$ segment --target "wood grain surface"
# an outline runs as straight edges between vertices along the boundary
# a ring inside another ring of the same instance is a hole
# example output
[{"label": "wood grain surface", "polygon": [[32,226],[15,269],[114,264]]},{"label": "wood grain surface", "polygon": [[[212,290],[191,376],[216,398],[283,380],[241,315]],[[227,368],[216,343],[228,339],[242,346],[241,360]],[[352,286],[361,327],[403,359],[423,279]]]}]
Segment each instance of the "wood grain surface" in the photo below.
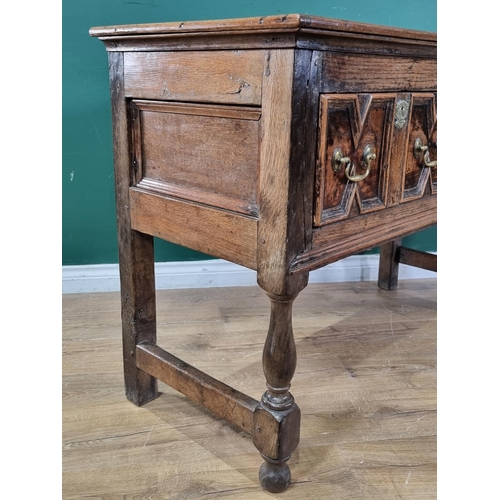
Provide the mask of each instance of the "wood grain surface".
[{"label": "wood grain surface", "polygon": [[172,52],[125,53],[125,94],[136,98],[155,99],[163,99],[173,101],[215,102],[230,104],[260,105],[261,96],[262,70],[264,59],[264,51],[242,52],[236,51]]},{"label": "wood grain surface", "polygon": [[122,317],[124,373],[127,397],[136,404],[140,405],[155,399],[158,393],[156,379],[136,368],[135,359],[136,344],[146,340],[154,342],[156,337],[155,287],[154,264],[154,244],[152,236],[135,231],[131,227],[131,219],[129,190],[130,174],[130,146],[126,120],[126,106],[123,90],[123,53],[110,53],[109,58],[112,112],[115,189],[120,275],[120,285],[122,293]]},{"label": "wood grain surface", "polygon": [[436,34],[432,33],[387,26],[379,26],[371,24],[340,20],[301,14],[289,14],[285,15],[231,19],[196,21],[120,25],[116,26],[95,27],[90,29],[90,36],[109,37],[187,33],[195,33],[200,34],[214,32],[230,33],[233,37],[236,32],[252,32],[271,31],[271,32],[304,30],[309,31],[320,31],[326,34],[355,34],[386,38],[393,37],[400,40],[410,41],[414,43],[425,42],[436,45]]},{"label": "wood grain surface", "polygon": [[228,260],[252,269],[256,269],[257,223],[256,219],[226,211],[213,209],[196,203],[158,195],[138,188],[130,188],[131,223],[135,230],[158,237],[216,257]]},{"label": "wood grain surface", "polygon": [[175,196],[251,215],[257,215],[257,187],[259,147],[259,127],[260,109],[229,106],[171,104],[158,101],[132,101],[131,108],[134,112],[134,156],[141,179],[157,183],[156,189]]},{"label": "wood grain surface", "polygon": [[420,59],[399,57],[390,57],[378,58],[362,54],[339,54],[332,52],[324,52],[323,57],[322,72],[322,91],[327,93],[340,92],[370,92],[376,89],[381,92],[416,91],[433,91],[437,89],[436,75],[437,59],[427,58]]},{"label": "wood grain surface", "polygon": [[[401,281],[395,291],[381,291],[375,282],[310,285],[294,301],[293,319],[298,361],[291,389],[302,412],[301,441],[289,462],[293,478],[290,488],[278,497],[284,499],[330,499],[348,500],[436,499],[436,280]],[[124,394],[121,343],[120,297],[118,293],[63,295],[63,430],[62,443],[63,499],[117,499],[269,499],[276,496],[262,490],[257,476],[262,460],[249,437],[159,381],[160,397],[140,409],[127,401]],[[259,287],[164,291],[157,291],[158,344],[190,364],[258,400],[265,389],[261,358],[269,321],[269,299]]]}]

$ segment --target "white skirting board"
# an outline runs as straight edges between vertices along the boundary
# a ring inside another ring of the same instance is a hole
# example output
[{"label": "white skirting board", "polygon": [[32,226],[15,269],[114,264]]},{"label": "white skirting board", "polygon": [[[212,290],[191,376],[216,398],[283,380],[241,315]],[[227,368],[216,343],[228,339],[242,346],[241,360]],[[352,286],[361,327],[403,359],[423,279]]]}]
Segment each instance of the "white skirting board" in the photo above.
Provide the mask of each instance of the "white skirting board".
[{"label": "white skirting board", "polygon": [[[256,272],[235,264],[219,259],[213,260],[155,263],[155,270],[156,289],[210,288],[215,287],[250,286],[256,285]],[[62,266],[62,294],[118,291],[120,289],[118,264],[103,264],[101,265],[73,266]],[[379,255],[355,255],[326,266],[310,273],[309,283],[376,281],[378,276]],[[436,277],[436,273],[401,264],[399,270],[399,279],[416,279]]]}]

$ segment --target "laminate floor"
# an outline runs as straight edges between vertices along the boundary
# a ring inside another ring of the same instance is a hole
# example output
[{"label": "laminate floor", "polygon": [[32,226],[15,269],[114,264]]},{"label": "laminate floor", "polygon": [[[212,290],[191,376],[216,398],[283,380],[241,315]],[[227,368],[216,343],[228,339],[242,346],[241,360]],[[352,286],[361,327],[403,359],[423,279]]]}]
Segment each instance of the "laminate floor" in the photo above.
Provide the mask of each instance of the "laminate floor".
[{"label": "laminate floor", "polygon": [[[273,499],[419,499],[436,499],[436,279],[401,281],[397,290],[389,292],[378,289],[376,282],[310,284],[294,302],[294,329],[299,363],[290,389],[302,411],[301,442],[289,462],[293,483],[287,491],[276,496],[262,490],[257,478],[262,460],[249,437],[160,382],[161,397],[139,409],[124,397],[121,353],[119,293],[63,295],[63,412],[62,463],[64,499]],[[157,291],[158,344],[178,357],[258,400],[266,387],[260,360],[269,322],[269,298],[257,287]]]}]

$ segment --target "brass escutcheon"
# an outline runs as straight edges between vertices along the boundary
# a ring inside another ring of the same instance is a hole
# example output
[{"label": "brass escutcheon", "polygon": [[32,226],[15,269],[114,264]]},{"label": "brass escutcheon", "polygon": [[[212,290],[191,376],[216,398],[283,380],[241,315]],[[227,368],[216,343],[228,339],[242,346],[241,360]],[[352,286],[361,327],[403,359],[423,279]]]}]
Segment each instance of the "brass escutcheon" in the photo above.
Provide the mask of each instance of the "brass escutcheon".
[{"label": "brass escutcheon", "polygon": [[395,120],[395,125],[398,129],[402,129],[406,123],[410,106],[408,102],[404,100],[400,100],[396,103]]}]

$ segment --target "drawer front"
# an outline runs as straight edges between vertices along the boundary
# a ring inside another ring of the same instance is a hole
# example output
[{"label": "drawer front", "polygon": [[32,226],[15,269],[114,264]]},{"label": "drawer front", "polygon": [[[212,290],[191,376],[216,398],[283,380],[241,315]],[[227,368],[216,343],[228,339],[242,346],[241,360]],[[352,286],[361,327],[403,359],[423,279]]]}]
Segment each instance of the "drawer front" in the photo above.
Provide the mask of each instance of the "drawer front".
[{"label": "drawer front", "polygon": [[[360,93],[356,94],[321,94],[320,102],[314,212],[314,226],[320,227],[331,223],[385,209],[389,206],[435,194],[437,189],[437,168],[425,164],[424,157],[429,165],[436,156],[437,134],[435,104],[435,95],[430,93],[401,94],[393,93]],[[421,149],[415,148],[416,143],[421,145]]]},{"label": "drawer front", "polygon": [[153,192],[164,194],[249,215],[257,215],[257,187],[259,152],[259,130],[260,108],[214,105],[191,105],[184,103],[133,100],[130,104],[134,174],[134,185]]},{"label": "drawer front", "polygon": [[[355,214],[366,213],[382,209],[386,206],[387,186],[387,170],[390,159],[389,141],[395,94],[323,94],[320,99],[319,137],[317,175],[317,188],[315,208],[315,225],[319,226],[347,218]],[[367,157],[367,147],[376,157],[370,161]],[[350,180],[365,176],[362,181]]]},{"label": "drawer front", "polygon": [[[437,160],[437,123],[435,99],[435,94],[416,94],[412,96],[409,116],[408,135],[402,193],[402,202],[410,201],[421,197],[430,189],[433,194],[437,193],[437,165],[432,165]],[[427,161],[433,166],[427,167],[425,163],[426,152],[418,148],[419,143],[428,148]]]},{"label": "drawer front", "polygon": [[125,93],[128,97],[159,100],[220,103],[250,105],[260,105],[264,62],[265,58],[263,50],[243,51],[236,51],[162,52],[125,52],[124,60]]}]

